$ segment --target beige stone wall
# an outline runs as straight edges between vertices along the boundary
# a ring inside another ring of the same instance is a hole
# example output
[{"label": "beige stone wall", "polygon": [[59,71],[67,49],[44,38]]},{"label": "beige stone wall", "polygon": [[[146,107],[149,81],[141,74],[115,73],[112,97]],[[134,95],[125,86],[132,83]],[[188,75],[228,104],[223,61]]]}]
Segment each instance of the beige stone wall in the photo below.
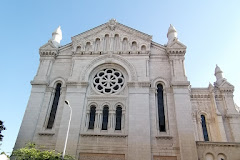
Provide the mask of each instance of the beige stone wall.
[{"label": "beige stone wall", "polygon": [[109,154],[94,154],[80,153],[79,160],[125,160],[125,155]]},{"label": "beige stone wall", "polygon": [[213,157],[213,160],[221,160],[221,158],[225,160],[239,160],[240,158],[240,151],[239,153],[240,147],[240,143],[221,142],[220,142],[197,142],[196,145],[197,143],[198,154],[199,160],[208,160],[207,157]]},{"label": "beige stone wall", "polygon": [[[71,43],[59,48],[54,47],[51,41],[40,48],[40,62],[38,70],[32,82],[32,91],[16,143],[15,148],[22,147],[26,141],[33,141],[40,145],[44,145],[48,148],[62,151],[64,144],[69,118],[69,108],[63,103],[66,99],[70,102],[73,112],[66,153],[74,156],[78,159],[96,159],[157,160],[196,160],[211,150],[217,149],[200,144],[196,147],[196,141],[203,141],[200,115],[204,113],[211,142],[238,142],[240,138],[239,113],[234,111],[232,98],[233,92],[232,86],[224,81],[220,86],[210,86],[206,88],[189,88],[190,82],[188,82],[184,67],[184,58],[186,51],[186,46],[175,37],[170,38],[168,44],[164,46],[151,41],[153,37],[113,21],[110,22],[73,37]],[[99,71],[106,68],[111,68],[121,72],[125,82],[121,90],[112,94],[103,94],[97,91],[93,84],[93,79]],[[165,122],[166,122],[166,132],[159,132],[157,97],[156,91],[158,83],[163,85]],[[52,130],[46,128],[53,101],[56,83],[62,83],[61,94],[54,123]],[[116,105],[122,105],[122,119],[121,130],[115,130]],[[92,103],[96,106],[96,117],[94,129],[88,129],[90,107]],[[108,130],[102,130],[102,113],[104,104],[109,106]],[[226,144],[217,147],[226,149]],[[234,157],[237,150],[233,149]],[[228,157],[230,152],[225,152]]]}]

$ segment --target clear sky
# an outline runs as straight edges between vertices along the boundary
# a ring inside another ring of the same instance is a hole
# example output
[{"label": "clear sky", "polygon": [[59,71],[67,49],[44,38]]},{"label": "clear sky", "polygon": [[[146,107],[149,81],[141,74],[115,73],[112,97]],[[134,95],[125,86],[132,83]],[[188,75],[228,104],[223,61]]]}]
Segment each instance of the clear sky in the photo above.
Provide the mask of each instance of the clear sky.
[{"label": "clear sky", "polygon": [[6,0],[0,2],[0,50],[1,58],[0,67],[1,79],[0,77],[1,91],[0,120],[3,120],[7,130],[3,132],[4,137],[0,151],[11,152],[14,146],[31,90],[30,82],[35,76],[39,63],[39,55],[38,51],[39,47],[45,44],[51,37],[52,32],[60,25],[63,33],[63,39],[60,43],[63,45],[71,42],[71,37],[108,21],[112,18],[123,24],[153,36],[153,41],[162,44],[166,44],[168,40],[166,36],[169,24],[173,24],[177,30],[179,40],[187,46],[187,52],[185,58],[185,67],[188,79],[191,83],[192,87],[208,87],[209,82],[213,84],[215,80],[214,70],[217,63],[224,73],[224,77],[235,86],[234,98],[236,103],[240,106],[240,75],[239,71],[240,51],[240,0],[205,0],[197,1],[193,0],[189,1],[183,0],[162,1],[158,0],[121,0],[117,1],[103,0],[78,0],[74,1],[46,0],[37,1],[29,0]]}]

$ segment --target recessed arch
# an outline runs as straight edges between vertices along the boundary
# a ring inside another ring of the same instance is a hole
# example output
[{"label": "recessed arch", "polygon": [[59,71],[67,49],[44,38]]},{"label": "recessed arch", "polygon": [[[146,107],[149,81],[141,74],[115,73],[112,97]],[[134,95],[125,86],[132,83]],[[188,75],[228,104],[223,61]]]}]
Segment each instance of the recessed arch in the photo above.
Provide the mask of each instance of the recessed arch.
[{"label": "recessed arch", "polygon": [[205,160],[214,160],[214,157],[212,153],[207,153],[205,156]]},{"label": "recessed arch", "polygon": [[100,107],[99,106],[100,110],[103,110],[104,106],[108,106],[110,111],[112,109],[112,105],[108,102],[103,102],[105,103],[102,103]]},{"label": "recessed arch", "polygon": [[117,110],[115,109],[119,106],[121,106],[123,111],[126,110],[125,104],[124,106],[123,103],[119,102],[118,102],[113,106],[113,110]]},{"label": "recessed arch", "polygon": [[92,102],[88,104],[87,110],[90,110],[91,105],[92,106],[96,106],[96,109],[99,109],[99,105],[95,102]]},{"label": "recessed arch", "polygon": [[66,87],[66,80],[65,79],[61,77],[58,77],[50,81],[49,86],[50,87],[55,87],[57,83],[61,83],[61,87]]},{"label": "recessed arch", "polygon": [[151,87],[153,88],[157,88],[157,87],[158,84],[162,84],[164,89],[167,88],[171,87],[170,86],[168,82],[169,81],[162,77],[158,77],[154,79],[151,81]]},{"label": "recessed arch", "polygon": [[132,64],[130,63],[124,58],[120,56],[116,55],[108,56],[110,55],[101,55],[90,62],[83,70],[80,75],[81,79],[79,80],[83,82],[87,82],[89,81],[89,77],[92,71],[97,67],[101,65],[108,64],[114,64],[120,66],[125,69],[128,75],[128,81],[137,81],[137,74],[136,70]]},{"label": "recessed arch", "polygon": [[225,154],[221,153],[219,153],[217,157],[217,160],[227,160],[227,158]]}]

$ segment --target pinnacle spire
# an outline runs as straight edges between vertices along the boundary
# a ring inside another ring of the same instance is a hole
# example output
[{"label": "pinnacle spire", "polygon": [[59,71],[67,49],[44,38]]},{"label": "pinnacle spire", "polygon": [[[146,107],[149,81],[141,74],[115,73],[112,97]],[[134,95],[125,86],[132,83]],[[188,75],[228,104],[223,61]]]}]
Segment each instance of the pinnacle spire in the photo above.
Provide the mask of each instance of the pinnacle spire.
[{"label": "pinnacle spire", "polygon": [[62,39],[62,35],[61,26],[57,26],[59,27],[52,33],[52,39],[51,39],[53,44],[54,44],[55,47],[59,47],[60,46],[60,42]]},{"label": "pinnacle spire", "polygon": [[173,25],[171,23],[170,26],[168,30],[167,36],[168,40],[168,44],[172,42],[177,39],[177,31]]},{"label": "pinnacle spire", "polygon": [[214,75],[216,76],[216,83],[219,84],[224,80],[223,76],[222,72],[223,73],[219,66],[217,65],[216,64],[215,73]]}]

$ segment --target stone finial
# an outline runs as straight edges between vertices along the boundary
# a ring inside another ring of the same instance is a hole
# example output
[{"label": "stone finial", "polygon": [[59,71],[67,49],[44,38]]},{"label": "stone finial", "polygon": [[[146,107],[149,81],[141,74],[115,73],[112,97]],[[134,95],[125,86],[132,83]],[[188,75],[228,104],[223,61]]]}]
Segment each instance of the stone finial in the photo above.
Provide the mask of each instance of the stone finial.
[{"label": "stone finial", "polygon": [[217,80],[219,80],[223,79],[223,75],[222,74],[223,72],[222,71],[218,65],[216,65],[215,72],[215,74],[213,75],[215,75]]},{"label": "stone finial", "polygon": [[54,44],[55,47],[59,47],[60,46],[60,42],[62,39],[62,33],[60,25],[52,34],[52,39],[51,39],[53,44]]},{"label": "stone finial", "polygon": [[175,40],[177,40],[177,31],[174,26],[173,27],[170,23],[170,26],[168,30],[167,36],[168,40],[168,44],[174,41]]},{"label": "stone finial", "polygon": [[108,25],[110,29],[110,30],[114,30],[116,26],[117,22],[116,19],[111,19],[110,21],[109,19]]},{"label": "stone finial", "polygon": [[216,64],[215,73],[214,75],[216,76],[216,83],[219,84],[224,80],[223,76],[222,72],[223,73],[219,66],[217,65]]}]

